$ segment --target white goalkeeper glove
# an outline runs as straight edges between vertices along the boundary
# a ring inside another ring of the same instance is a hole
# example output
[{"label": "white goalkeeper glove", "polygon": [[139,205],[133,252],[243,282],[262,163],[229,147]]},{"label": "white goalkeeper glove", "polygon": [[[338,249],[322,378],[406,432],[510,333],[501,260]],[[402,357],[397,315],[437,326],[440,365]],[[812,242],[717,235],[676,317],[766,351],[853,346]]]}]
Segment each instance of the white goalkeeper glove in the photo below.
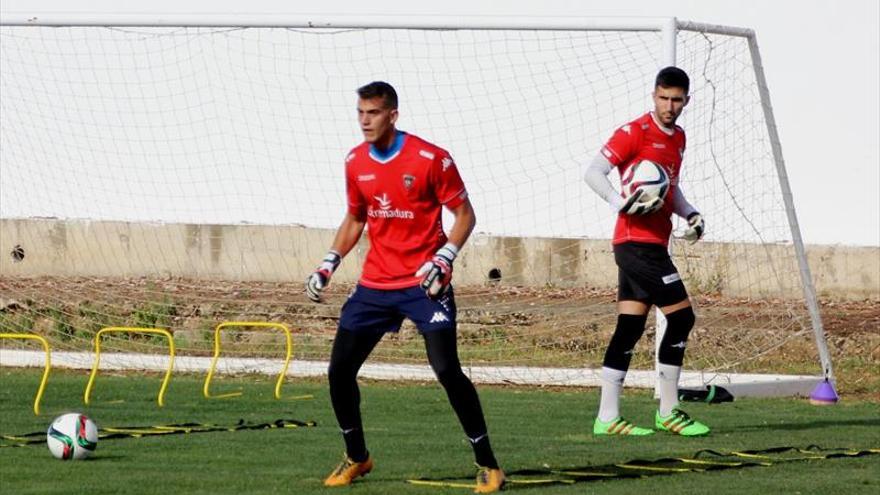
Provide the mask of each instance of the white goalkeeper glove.
[{"label": "white goalkeeper glove", "polygon": [[640,201],[645,192],[641,189],[637,189],[631,196],[629,196],[620,211],[628,215],[646,215],[660,210],[663,206],[664,202],[662,198],[658,197],[645,201]]},{"label": "white goalkeeper glove", "polygon": [[686,240],[694,243],[702,237],[705,230],[705,223],[700,213],[694,212],[687,216],[688,227],[685,231],[682,237]]},{"label": "white goalkeeper glove", "polygon": [[436,252],[432,259],[425,262],[414,275],[422,279],[420,284],[421,288],[425,291],[429,298],[436,299],[442,296],[447,290],[451,282],[453,267],[453,262],[458,253],[458,248],[451,243],[447,243]]},{"label": "white goalkeeper glove", "polygon": [[325,256],[320,264],[310,276],[306,279],[306,293],[310,300],[314,302],[322,302],[322,292],[329,284],[330,279],[335,270],[341,262],[341,257],[339,253],[334,250],[330,250]]}]

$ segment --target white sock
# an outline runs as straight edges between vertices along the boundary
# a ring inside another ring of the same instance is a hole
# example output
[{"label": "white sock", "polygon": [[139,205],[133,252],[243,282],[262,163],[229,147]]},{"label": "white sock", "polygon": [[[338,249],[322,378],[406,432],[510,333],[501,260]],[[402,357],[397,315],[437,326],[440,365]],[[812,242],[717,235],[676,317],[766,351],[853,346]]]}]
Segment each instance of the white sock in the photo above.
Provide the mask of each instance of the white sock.
[{"label": "white sock", "polygon": [[670,415],[675,407],[678,406],[678,384],[681,371],[681,367],[677,366],[658,363],[657,369],[658,373],[659,395],[660,399],[659,412],[661,416],[665,417]]},{"label": "white sock", "polygon": [[600,375],[602,383],[600,403],[598,415],[599,420],[603,422],[607,422],[615,419],[620,416],[619,411],[619,401],[621,394],[625,377],[627,372],[607,367],[603,367]]}]

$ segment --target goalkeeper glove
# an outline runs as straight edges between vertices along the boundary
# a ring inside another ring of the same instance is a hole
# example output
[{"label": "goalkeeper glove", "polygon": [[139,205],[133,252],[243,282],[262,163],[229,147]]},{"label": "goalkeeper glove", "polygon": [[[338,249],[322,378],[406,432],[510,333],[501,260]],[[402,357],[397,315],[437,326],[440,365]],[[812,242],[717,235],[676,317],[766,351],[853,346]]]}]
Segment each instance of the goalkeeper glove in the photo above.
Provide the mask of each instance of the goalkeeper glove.
[{"label": "goalkeeper glove", "polygon": [[310,300],[314,302],[321,302],[321,294],[325,287],[329,285],[330,278],[341,262],[341,257],[339,253],[334,250],[330,250],[323,259],[322,262],[308,278],[306,281],[306,293]]},{"label": "goalkeeper glove", "polygon": [[459,249],[451,243],[447,243],[437,251],[431,260],[426,261],[416,273],[415,277],[421,277],[420,287],[425,291],[429,298],[434,299],[438,298],[444,294],[450,285],[453,269],[453,262],[456,257]]},{"label": "goalkeeper glove", "polygon": [[659,197],[642,202],[640,200],[644,194],[643,189],[638,189],[630,196],[629,196],[620,211],[628,215],[646,215],[652,213],[661,209],[664,203],[663,199]]},{"label": "goalkeeper glove", "polygon": [[700,213],[694,212],[687,216],[688,227],[683,234],[683,238],[693,243],[700,239],[702,237],[705,230],[705,223]]}]

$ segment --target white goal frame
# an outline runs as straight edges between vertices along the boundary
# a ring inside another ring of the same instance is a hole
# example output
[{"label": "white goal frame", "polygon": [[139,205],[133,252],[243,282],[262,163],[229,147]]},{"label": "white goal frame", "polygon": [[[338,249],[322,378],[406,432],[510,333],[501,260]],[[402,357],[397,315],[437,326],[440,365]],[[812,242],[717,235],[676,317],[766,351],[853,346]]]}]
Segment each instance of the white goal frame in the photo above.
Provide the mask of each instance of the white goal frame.
[{"label": "white goal frame", "polygon": [[[822,370],[822,377],[802,377],[803,384],[787,390],[779,390],[779,381],[791,382],[791,376],[778,376],[770,386],[776,395],[805,394],[819,379],[833,380],[834,376],[816,295],[793,202],[792,195],[755,32],[750,29],[683,21],[670,17],[621,18],[609,17],[590,18],[582,17],[510,17],[476,16],[465,17],[413,15],[337,16],[317,16],[280,13],[246,14],[171,14],[141,13],[131,14],[109,13],[32,13],[20,11],[2,11],[0,15],[0,26],[46,26],[193,27],[265,27],[294,28],[302,30],[335,28],[344,29],[382,28],[386,29],[461,30],[494,30],[641,31],[657,32],[661,34],[662,46],[657,55],[657,67],[675,65],[677,36],[680,31],[691,31],[740,37],[747,39],[779,183],[798,264],[802,289],[809,314]],[[767,389],[756,390],[756,395],[766,395]],[[472,367],[469,372],[479,375],[479,371]],[[662,329],[658,328],[658,343],[660,339]],[[725,383],[736,383],[736,379]]]}]

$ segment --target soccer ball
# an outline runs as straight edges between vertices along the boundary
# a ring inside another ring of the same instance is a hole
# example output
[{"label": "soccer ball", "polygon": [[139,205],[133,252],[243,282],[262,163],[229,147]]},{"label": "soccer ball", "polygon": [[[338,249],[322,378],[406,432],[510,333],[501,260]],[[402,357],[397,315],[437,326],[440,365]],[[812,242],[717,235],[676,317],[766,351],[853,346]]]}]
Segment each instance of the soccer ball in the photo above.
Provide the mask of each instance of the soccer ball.
[{"label": "soccer ball", "polygon": [[86,416],[78,413],[67,413],[56,418],[49,427],[47,434],[47,446],[54,457],[64,460],[75,460],[87,458],[93,453],[96,448],[98,439],[98,430],[96,424]]},{"label": "soccer ball", "polygon": [[658,197],[664,199],[666,194],[669,189],[669,177],[664,168],[656,163],[645,160],[634,164],[628,168],[621,178],[621,184],[624,196],[628,198],[639,189],[643,190],[643,195],[640,199],[642,202],[651,200]]}]

